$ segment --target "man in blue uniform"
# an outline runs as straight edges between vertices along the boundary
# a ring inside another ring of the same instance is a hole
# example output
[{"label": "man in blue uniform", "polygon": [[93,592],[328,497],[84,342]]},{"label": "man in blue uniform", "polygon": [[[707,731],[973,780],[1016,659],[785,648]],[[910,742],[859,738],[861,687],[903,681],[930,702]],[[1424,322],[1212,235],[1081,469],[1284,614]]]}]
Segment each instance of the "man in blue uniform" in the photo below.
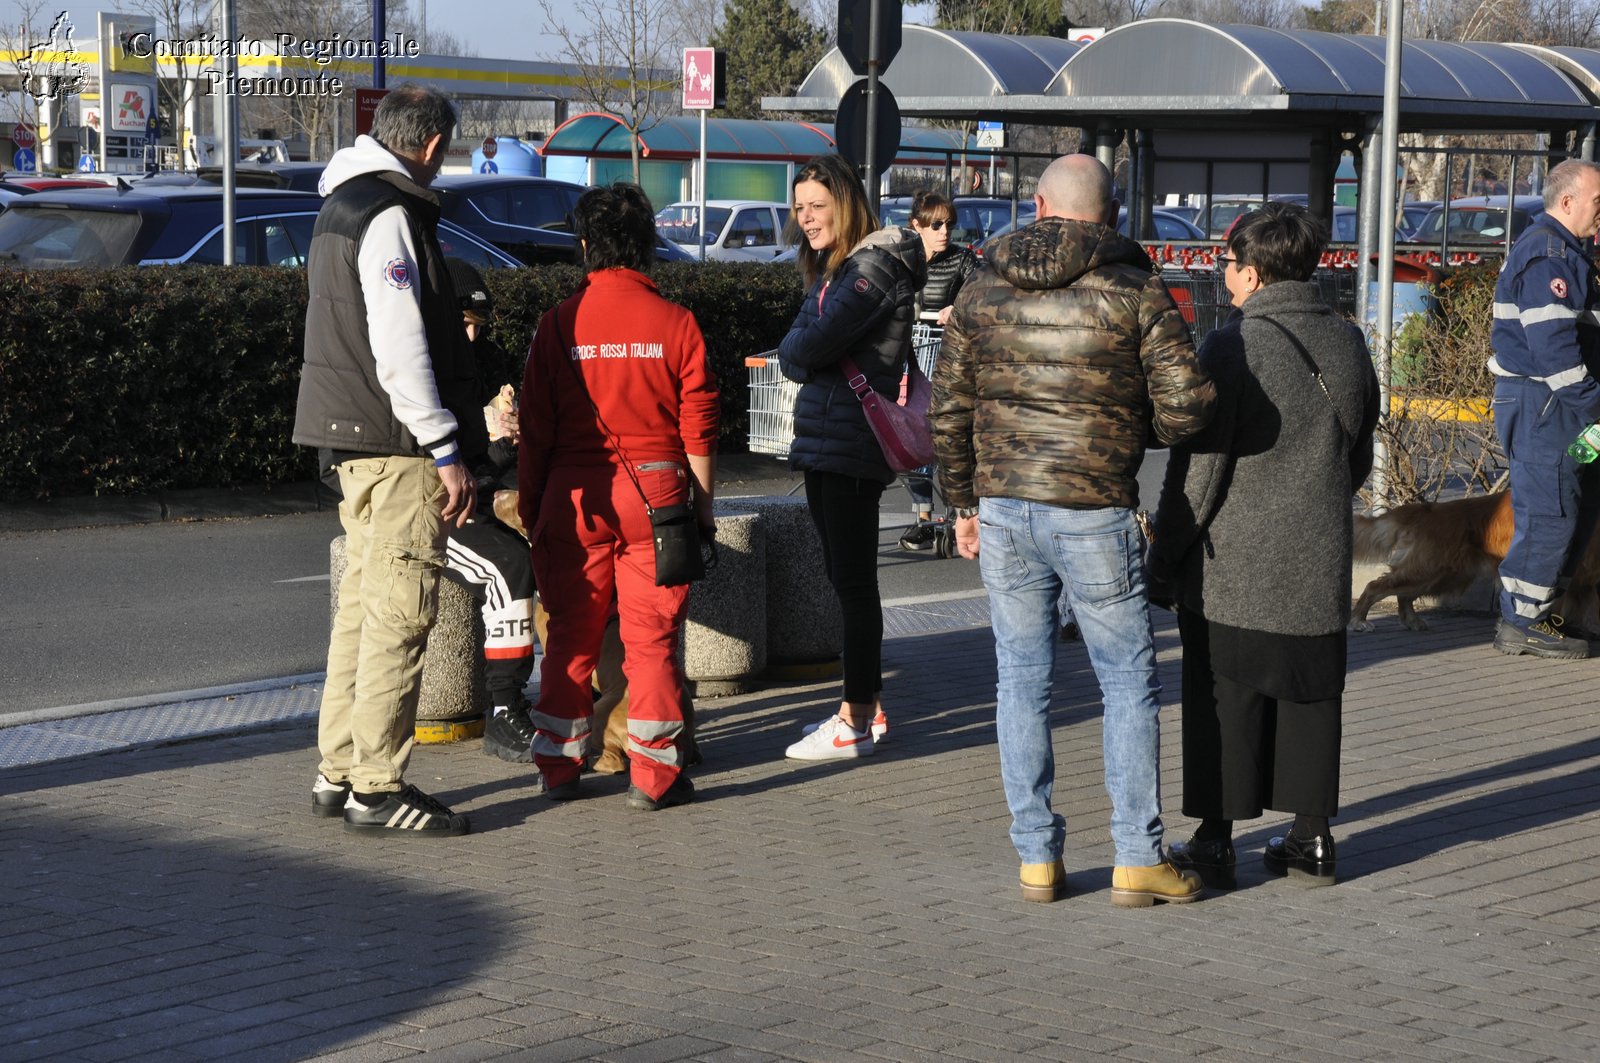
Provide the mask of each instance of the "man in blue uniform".
[{"label": "man in blue uniform", "polygon": [[1521,234],[1505,260],[1496,286],[1490,370],[1495,376],[1494,419],[1508,462],[1515,531],[1501,569],[1500,616],[1493,645],[1502,653],[1575,660],[1590,655],[1587,641],[1563,630],[1551,608],[1568,583],[1600,515],[1600,465],[1579,465],[1565,450],[1587,426],[1600,419],[1600,291],[1588,245],[1600,227],[1600,164],[1568,159],[1550,170],[1544,192],[1546,211]]}]

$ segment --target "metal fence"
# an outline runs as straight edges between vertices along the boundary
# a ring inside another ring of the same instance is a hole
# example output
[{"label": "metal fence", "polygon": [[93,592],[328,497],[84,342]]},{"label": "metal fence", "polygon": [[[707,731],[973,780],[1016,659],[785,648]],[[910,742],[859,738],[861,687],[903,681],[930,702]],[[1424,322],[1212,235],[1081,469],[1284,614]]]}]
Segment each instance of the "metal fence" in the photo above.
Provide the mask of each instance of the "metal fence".
[{"label": "metal fence", "polygon": [[[1225,321],[1232,309],[1231,297],[1225,285],[1222,271],[1210,265],[1196,265],[1186,269],[1166,268],[1162,276],[1185,321],[1189,325],[1197,347],[1209,333]],[[1324,299],[1339,312],[1353,318],[1356,312],[1357,275],[1353,268],[1325,268],[1318,269],[1313,279],[1317,284]]]}]

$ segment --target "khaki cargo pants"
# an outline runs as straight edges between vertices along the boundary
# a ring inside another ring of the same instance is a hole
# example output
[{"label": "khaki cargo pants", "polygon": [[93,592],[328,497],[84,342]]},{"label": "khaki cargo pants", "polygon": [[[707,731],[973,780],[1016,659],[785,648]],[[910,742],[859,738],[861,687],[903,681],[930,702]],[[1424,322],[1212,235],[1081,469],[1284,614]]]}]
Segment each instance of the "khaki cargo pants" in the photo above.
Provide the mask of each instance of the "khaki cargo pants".
[{"label": "khaki cargo pants", "polygon": [[357,791],[374,793],[399,790],[413,744],[425,640],[436,613],[438,576],[445,559],[445,534],[441,515],[446,492],[430,457],[373,456],[348,460],[336,466],[344,499],[338,508],[347,539],[347,560],[330,638],[326,683],[319,716],[320,772],[332,782],[349,781]]}]

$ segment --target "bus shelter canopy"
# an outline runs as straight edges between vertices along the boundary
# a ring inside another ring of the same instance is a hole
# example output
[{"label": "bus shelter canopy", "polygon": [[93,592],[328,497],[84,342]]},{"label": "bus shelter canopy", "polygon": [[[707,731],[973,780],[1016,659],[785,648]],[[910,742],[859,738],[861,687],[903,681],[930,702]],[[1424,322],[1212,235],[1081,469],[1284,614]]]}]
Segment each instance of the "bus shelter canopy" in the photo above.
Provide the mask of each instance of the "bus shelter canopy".
[{"label": "bus shelter canopy", "polygon": [[[833,123],[709,118],[705,121],[708,159],[802,163],[815,156],[836,150]],[[575,116],[552,132],[539,148],[540,154],[612,158],[631,156],[630,133],[621,119],[614,115],[596,112]],[[640,132],[641,157],[662,160],[685,160],[699,157],[700,122],[698,117],[672,116],[658,120]],[[958,131],[932,128],[907,128],[902,131],[901,149],[894,162],[904,165],[942,165],[950,154],[973,149]]]}]

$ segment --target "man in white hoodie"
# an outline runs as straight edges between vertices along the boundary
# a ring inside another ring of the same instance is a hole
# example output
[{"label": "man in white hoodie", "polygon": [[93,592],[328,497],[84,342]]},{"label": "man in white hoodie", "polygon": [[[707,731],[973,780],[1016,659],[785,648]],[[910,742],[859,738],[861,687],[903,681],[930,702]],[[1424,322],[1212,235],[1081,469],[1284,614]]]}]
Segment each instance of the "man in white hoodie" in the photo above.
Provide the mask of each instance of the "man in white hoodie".
[{"label": "man in white hoodie", "polygon": [[376,111],[372,134],[334,155],[321,179],[322,205],[308,256],[309,297],[303,370],[293,441],[322,450],[339,477],[348,559],[332,629],[319,726],[320,770],[313,788],[313,813],[342,819],[348,832],[432,838],[467,833],[468,820],[403,780],[414,737],[424,643],[436,611],[438,574],[445,561],[446,523],[464,524],[474,511],[475,479],[468,467],[487,451],[482,387],[461,326],[460,311],[437,237],[439,202],[427,189],[439,171],[457,117],[449,101],[435,90],[408,84],[390,91]]}]

